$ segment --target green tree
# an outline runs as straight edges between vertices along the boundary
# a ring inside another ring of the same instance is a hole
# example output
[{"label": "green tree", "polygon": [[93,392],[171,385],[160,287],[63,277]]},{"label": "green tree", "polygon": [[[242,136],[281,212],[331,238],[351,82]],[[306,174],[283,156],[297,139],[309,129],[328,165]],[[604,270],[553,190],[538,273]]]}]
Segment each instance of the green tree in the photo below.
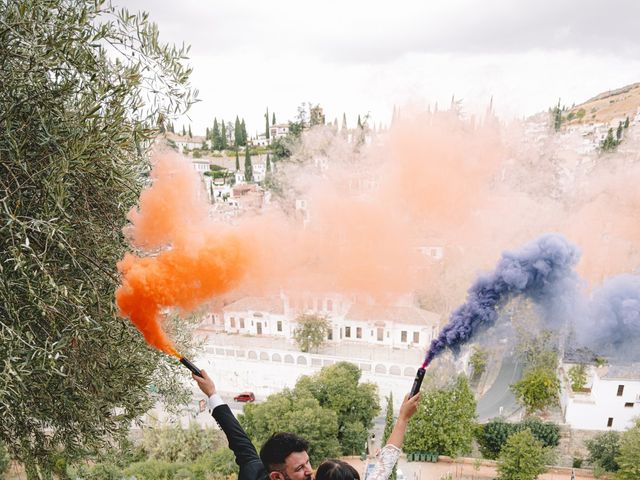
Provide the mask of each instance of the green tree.
[{"label": "green tree", "polygon": [[627,129],[629,127],[630,123],[630,121],[629,116],[627,116],[624,123],[624,128]]},{"label": "green tree", "polygon": [[633,427],[622,433],[620,440],[620,449],[619,454],[616,458],[619,469],[615,475],[616,480],[636,480],[640,478],[640,418],[637,418]]},{"label": "green tree", "polygon": [[184,125],[183,124],[182,131],[182,135],[183,137],[186,136],[186,130]]},{"label": "green tree", "polygon": [[270,138],[270,131],[269,118],[269,114],[268,107],[265,114],[265,136],[268,141]]},{"label": "green tree", "polygon": [[294,331],[293,337],[302,352],[308,352],[312,350],[317,351],[325,342],[327,338],[330,326],[326,317],[321,315],[311,314],[301,314],[296,319],[297,326]]},{"label": "green tree", "polygon": [[560,99],[559,99],[558,103],[553,109],[553,118],[554,128],[556,132],[560,130],[563,121],[562,114],[562,110],[560,104]]},{"label": "green tree", "polygon": [[228,146],[228,137],[227,128],[225,127],[225,123],[223,119],[221,119],[220,133],[221,141],[220,146],[220,150],[225,150]]},{"label": "green tree", "polygon": [[236,172],[240,171],[239,154],[238,148],[236,148],[235,153],[235,168]]},{"label": "green tree", "polygon": [[192,138],[193,137],[190,124],[189,125],[188,130],[188,134],[189,138]]},{"label": "green tree", "polygon": [[600,143],[600,147],[603,152],[609,152],[613,151],[617,148],[619,141],[614,138],[613,129],[609,128],[606,138]]},{"label": "green tree", "polygon": [[310,110],[309,121],[310,126],[323,125],[325,124],[325,116],[322,107],[318,104],[314,106],[310,106]]},{"label": "green tree", "polygon": [[571,381],[571,387],[573,391],[578,391],[583,388],[587,380],[586,365],[582,364],[571,366],[568,372],[568,375]]},{"label": "green tree", "polygon": [[510,387],[517,399],[526,409],[529,413],[544,409],[557,403],[559,399],[560,383],[554,370],[546,367],[534,367],[526,370],[522,378]]},{"label": "green tree", "polygon": [[479,378],[484,372],[486,368],[488,356],[488,353],[486,349],[484,349],[478,345],[475,345],[472,354],[470,358],[470,364],[472,368],[472,378]]},{"label": "green tree", "polygon": [[0,3],[0,84],[0,242],[1,255],[0,276],[0,365],[0,438],[13,457],[25,463],[27,478],[48,478],[56,463],[70,461],[126,435],[132,422],[152,406],[155,400],[148,387],[152,381],[168,400],[185,391],[178,380],[178,369],[163,361],[165,356],[151,350],[129,321],[119,318],[112,298],[119,282],[114,269],[127,248],[120,232],[129,209],[136,203],[146,174],[145,151],[157,133],[157,117],[183,114],[194,99],[188,84],[190,70],[180,63],[187,52],[158,42],[158,31],[145,14],[130,15],[98,0],[18,0]]},{"label": "green tree", "polygon": [[272,170],[272,168],[270,158],[270,154],[268,153],[267,152],[266,165],[265,169],[267,174],[270,174]]},{"label": "green tree", "polygon": [[4,444],[0,443],[0,477],[2,477],[5,472],[9,469],[10,463],[10,458],[7,450]]},{"label": "green tree", "polygon": [[533,480],[546,471],[545,464],[546,455],[542,445],[532,434],[530,431],[526,429],[510,436],[501,451],[497,466],[498,475],[497,480]]},{"label": "green tree", "polygon": [[276,125],[276,119],[275,112],[272,113],[272,118],[271,125]]},{"label": "green tree", "polygon": [[[222,150],[223,148],[222,134],[216,118],[214,118],[212,133],[212,150]],[[224,124],[223,127],[224,129]]]},{"label": "green tree", "polygon": [[234,127],[233,132],[234,130],[234,145],[236,148],[242,145],[242,133],[240,121],[238,116],[236,116]]},{"label": "green tree", "polygon": [[320,406],[319,402],[308,393],[296,392],[286,389],[279,393],[269,396],[264,402],[257,404],[247,404],[244,408],[244,413],[237,418],[247,433],[256,445],[261,445],[274,433],[280,431],[291,432],[302,436],[310,442],[309,454],[313,465],[318,465],[320,461],[340,455],[341,449],[338,439],[338,425],[336,412]]},{"label": "green tree", "polygon": [[360,383],[361,371],[356,365],[346,362],[340,362],[324,368],[315,375],[302,377],[296,385],[295,391],[298,396],[311,395],[318,401],[321,407],[328,409],[337,414],[338,430],[337,436],[343,455],[360,454],[367,441],[368,429],[372,427],[373,418],[379,413],[379,403],[376,385],[369,383]]},{"label": "green tree", "polygon": [[253,170],[251,157],[249,146],[245,147],[245,156],[244,171],[245,181],[250,182],[254,181],[253,180]]},{"label": "green tree", "polygon": [[476,403],[466,377],[462,374],[447,388],[432,390],[423,392],[418,411],[409,423],[405,439],[404,450],[408,452],[423,451],[429,451],[454,457],[470,451],[474,432]]},{"label": "green tree", "polygon": [[558,446],[560,438],[560,430],[559,425],[551,422],[543,422],[535,417],[529,417],[518,423],[509,423],[501,418],[493,419],[477,430],[477,439],[482,455],[486,458],[494,459],[497,458],[508,438],[513,434],[526,429],[530,431],[537,440],[541,442],[544,447],[554,447]]},{"label": "green tree", "polygon": [[602,467],[605,471],[614,472],[618,470],[619,466],[616,459],[620,451],[620,433],[616,431],[609,431],[600,433],[585,442],[589,454],[587,458],[591,465]]},{"label": "green tree", "polygon": [[619,143],[621,141],[623,132],[623,123],[620,121],[618,126],[616,130],[616,141]]},{"label": "green tree", "polygon": [[247,144],[248,138],[244,119],[243,118],[240,125],[241,131],[242,146],[247,146]]}]

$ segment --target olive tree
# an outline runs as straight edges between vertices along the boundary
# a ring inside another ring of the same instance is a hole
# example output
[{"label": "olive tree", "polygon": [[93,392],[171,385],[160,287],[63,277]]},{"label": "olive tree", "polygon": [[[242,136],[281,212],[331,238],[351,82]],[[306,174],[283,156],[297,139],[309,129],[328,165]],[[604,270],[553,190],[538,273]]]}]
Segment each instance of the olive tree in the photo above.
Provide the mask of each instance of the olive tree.
[{"label": "olive tree", "polygon": [[151,351],[128,321],[118,317],[112,298],[118,282],[114,267],[125,251],[122,229],[127,213],[136,200],[145,177],[145,152],[158,127],[168,116],[183,113],[193,101],[195,94],[188,85],[190,70],[181,63],[187,50],[159,44],[157,29],[144,14],[132,15],[95,0],[15,0],[0,3],[0,298],[0,441],[6,444],[13,457],[24,462],[28,478],[49,478],[55,466],[82,456],[126,435],[131,422],[153,405],[152,382],[160,393],[178,393],[177,369],[162,362],[159,353]]}]

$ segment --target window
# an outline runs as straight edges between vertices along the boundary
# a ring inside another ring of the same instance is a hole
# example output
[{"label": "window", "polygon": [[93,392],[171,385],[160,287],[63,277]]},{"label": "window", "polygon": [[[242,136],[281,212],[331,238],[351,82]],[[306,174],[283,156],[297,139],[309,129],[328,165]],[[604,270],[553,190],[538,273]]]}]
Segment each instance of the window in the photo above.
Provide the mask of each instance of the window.
[{"label": "window", "polygon": [[327,311],[331,312],[333,309],[333,305],[332,300],[327,300]]},{"label": "window", "polygon": [[624,389],[624,385],[619,385],[617,391],[617,396],[622,396],[623,394]]},{"label": "window", "polygon": [[346,326],[345,329],[345,336],[346,338],[350,338],[351,336],[351,328],[350,326]]},{"label": "window", "polygon": [[413,332],[413,343],[419,343],[419,339],[420,335],[419,332]]},{"label": "window", "polygon": [[244,327],[245,329],[244,318],[240,318],[239,320],[239,324],[240,328],[244,329]]},{"label": "window", "polygon": [[406,343],[407,341],[407,332],[405,331],[401,331],[401,342]]},{"label": "window", "polygon": [[328,340],[332,340],[333,338],[333,334],[332,329],[329,329],[328,332]]},{"label": "window", "polygon": [[235,328],[235,319],[234,317],[230,317],[230,326],[231,328]]},{"label": "window", "polygon": [[282,331],[282,321],[277,321],[277,331],[280,332]]},{"label": "window", "polygon": [[361,327],[357,327],[356,330],[356,337],[359,339],[363,338],[362,337],[362,329]]},{"label": "window", "polygon": [[611,417],[609,417],[607,423],[607,427],[612,427],[613,423],[613,418]]},{"label": "window", "polygon": [[384,329],[382,328],[377,328],[377,341],[383,341]]},{"label": "window", "polygon": [[626,402],[624,406],[626,407],[624,408],[633,408],[634,404],[633,402]]}]

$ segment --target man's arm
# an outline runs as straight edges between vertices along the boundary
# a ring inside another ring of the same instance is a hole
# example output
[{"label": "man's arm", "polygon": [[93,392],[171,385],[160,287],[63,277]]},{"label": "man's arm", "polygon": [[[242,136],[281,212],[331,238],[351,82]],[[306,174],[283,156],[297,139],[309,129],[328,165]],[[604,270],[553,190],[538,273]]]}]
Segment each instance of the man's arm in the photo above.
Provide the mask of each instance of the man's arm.
[{"label": "man's arm", "polygon": [[192,375],[192,377],[197,383],[202,392],[209,397],[209,404],[212,415],[226,436],[229,444],[229,448],[234,452],[236,462],[240,468],[239,473],[238,480],[258,480],[266,477],[266,473],[261,461],[254,446],[241,426],[231,411],[228,405],[224,403],[220,397],[216,392],[215,385],[208,375],[205,370],[201,370],[202,377]]}]

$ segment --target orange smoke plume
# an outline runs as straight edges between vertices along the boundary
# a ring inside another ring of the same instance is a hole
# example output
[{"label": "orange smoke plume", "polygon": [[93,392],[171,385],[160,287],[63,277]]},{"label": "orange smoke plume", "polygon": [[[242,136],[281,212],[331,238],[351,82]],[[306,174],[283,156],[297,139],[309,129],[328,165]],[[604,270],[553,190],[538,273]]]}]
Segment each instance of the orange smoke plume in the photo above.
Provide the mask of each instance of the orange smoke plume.
[{"label": "orange smoke plume", "polygon": [[246,241],[220,227],[216,228],[208,222],[205,201],[199,185],[197,174],[176,155],[163,154],[156,157],[152,174],[153,184],[141,196],[138,209],[131,212],[129,218],[132,223],[126,232],[133,246],[151,248],[160,252],[143,256],[128,254],[117,264],[123,282],[116,292],[116,301],[121,314],[131,319],[149,344],[171,355],[181,357],[162,328],[161,315],[165,309],[173,306],[188,312],[215,295],[225,292],[236,286],[247,270],[250,250]]}]

